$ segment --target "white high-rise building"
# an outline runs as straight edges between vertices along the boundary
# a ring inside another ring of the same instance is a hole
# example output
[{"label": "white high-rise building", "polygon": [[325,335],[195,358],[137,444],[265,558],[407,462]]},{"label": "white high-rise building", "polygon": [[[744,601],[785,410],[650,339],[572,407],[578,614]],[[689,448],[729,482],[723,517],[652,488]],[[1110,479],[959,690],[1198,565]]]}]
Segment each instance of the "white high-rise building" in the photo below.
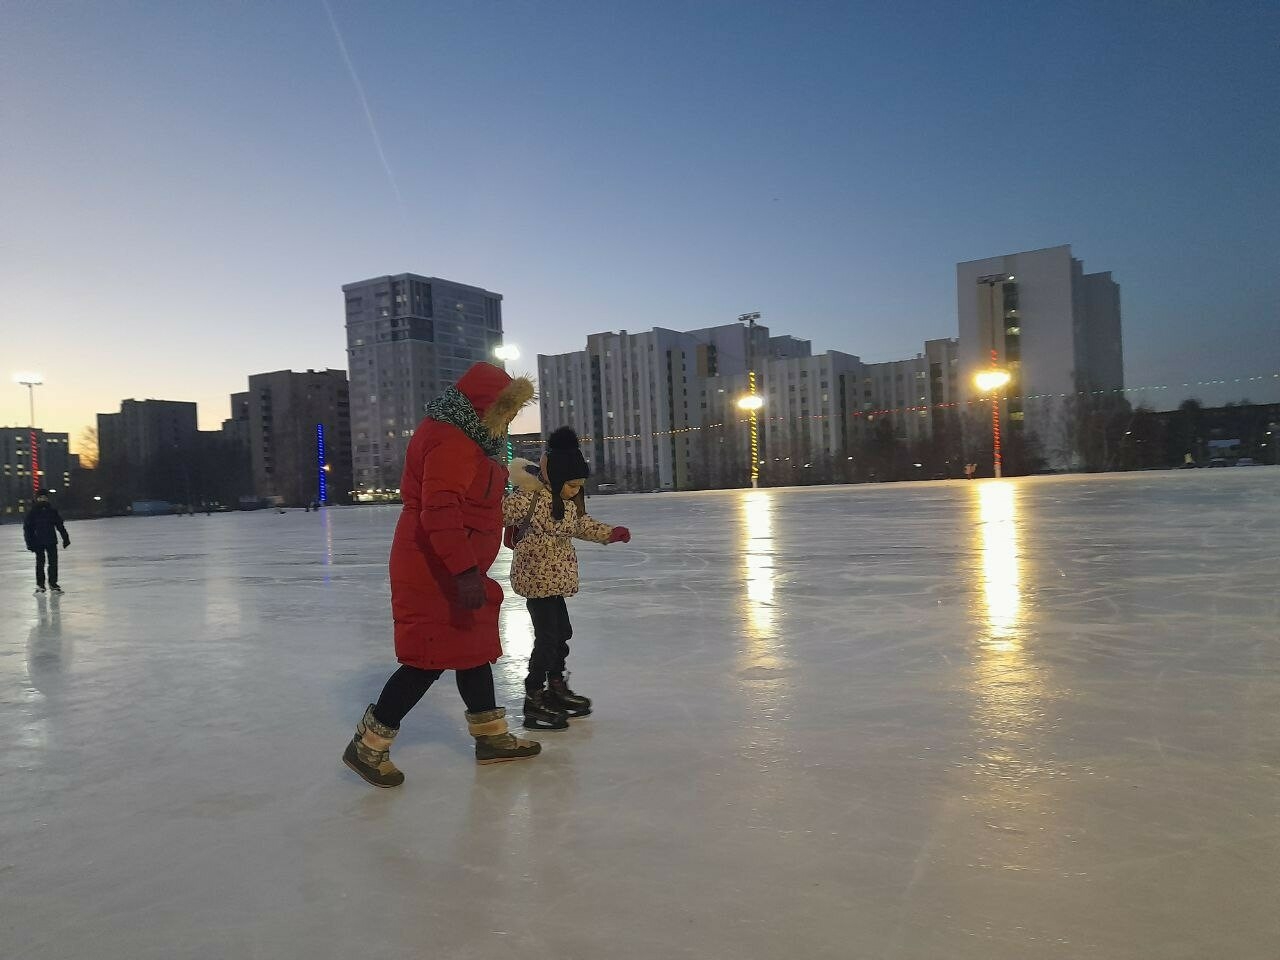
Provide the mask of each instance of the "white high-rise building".
[{"label": "white high-rise building", "polygon": [[958,385],[958,341],[954,339],[938,339],[925,342],[925,351],[910,359],[866,364],[846,375],[847,408],[853,417],[849,428],[849,437],[864,437],[868,426],[879,419],[887,418],[893,422],[896,436],[907,441],[924,441],[940,433],[948,412],[959,402]]},{"label": "white high-rise building", "polygon": [[826,456],[842,456],[847,446],[848,408],[844,392],[848,376],[858,374],[864,367],[859,357],[836,351],[830,351],[816,356],[783,356],[769,361],[763,371],[765,405],[763,409],[764,445],[768,457],[805,461]]},{"label": "white high-rise building", "polygon": [[924,442],[942,431],[957,402],[957,340],[931,340],[915,359],[866,365],[856,356],[834,350],[813,356],[810,342],[788,336],[771,336],[767,327],[732,324],[684,333],[660,328],[636,335],[623,332],[590,335],[587,350],[539,358],[538,372],[543,435],[565,424],[578,431],[597,480],[626,489],[682,489],[745,484],[750,476],[750,418],[737,404],[750,390],[748,371],[756,372],[756,392],[765,402],[758,416],[758,449],[762,472],[778,482],[804,482],[806,464],[817,468],[851,460],[875,422],[891,421],[895,439]]},{"label": "white high-rise building", "polygon": [[1119,287],[1108,273],[1084,274],[1082,262],[1073,258],[1068,245],[957,264],[957,299],[960,347],[958,384],[961,399],[969,401],[981,398],[974,381],[976,374],[994,364],[1010,372],[1012,379],[1002,396],[1001,412],[1011,431],[1034,432],[1045,441],[1066,401],[1077,396],[1118,394],[1124,387]]},{"label": "white high-rise building", "polygon": [[586,351],[537,358],[543,434],[565,424],[578,431],[597,479],[635,489],[676,489],[689,486],[695,478],[699,430],[711,422],[711,403],[702,394],[706,378],[746,373],[753,354],[761,364],[769,354],[768,328],[754,327],[754,350],[748,350],[748,329],[736,323],[687,332],[658,328],[642,333],[614,332],[589,335]]}]

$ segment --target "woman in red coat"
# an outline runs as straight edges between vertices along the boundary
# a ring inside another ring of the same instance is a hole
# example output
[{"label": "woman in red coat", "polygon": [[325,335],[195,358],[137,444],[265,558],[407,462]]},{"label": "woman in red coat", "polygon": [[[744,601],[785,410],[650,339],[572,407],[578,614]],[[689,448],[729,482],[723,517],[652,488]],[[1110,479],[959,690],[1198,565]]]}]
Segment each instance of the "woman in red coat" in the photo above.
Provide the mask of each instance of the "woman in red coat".
[{"label": "woman in red coat", "polygon": [[345,763],[368,782],[381,787],[398,786],[405,778],[389,759],[389,749],[404,717],[445,670],[454,670],[471,734],[476,738],[476,761],[483,764],[536,756],[541,746],[509,734],[504,711],[496,706],[491,664],[501,656],[498,621],[503,591],[487,574],[502,544],[502,500],[509,473],[499,458],[510,422],[534,396],[534,385],[525,378],[513,379],[497,366],[478,362],[450,389],[430,404],[408,447],[401,485],[403,509],[393,538],[390,565],[396,656],[402,665],[387,682],[377,703],[369,705],[343,758]]}]

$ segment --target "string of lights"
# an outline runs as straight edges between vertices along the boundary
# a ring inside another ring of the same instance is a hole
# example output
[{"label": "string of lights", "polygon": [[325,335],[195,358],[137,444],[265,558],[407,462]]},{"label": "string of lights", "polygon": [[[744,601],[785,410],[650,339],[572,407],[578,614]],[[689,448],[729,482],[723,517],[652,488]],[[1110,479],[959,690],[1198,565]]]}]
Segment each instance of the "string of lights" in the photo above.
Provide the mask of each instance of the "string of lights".
[{"label": "string of lights", "polygon": [[[1041,400],[1144,393],[1196,387],[1241,385],[1266,382],[1280,382],[1280,372],[1253,376],[1189,381],[1179,384],[1146,385],[1109,390],[1079,391],[1072,393],[1051,393],[1028,395],[1023,400]],[[949,409],[986,404],[990,398],[981,397],[962,402],[958,401],[848,412],[849,419],[864,419],[871,421],[878,417],[910,413],[924,413],[934,410]],[[635,441],[676,436],[725,428],[726,422],[722,422],[643,433],[621,434],[598,437],[587,435],[580,437],[583,442]],[[759,422],[768,423],[797,422],[802,420],[815,421],[832,419],[827,413],[796,417],[758,416]],[[750,424],[750,418],[743,418],[733,422],[740,425]]]}]

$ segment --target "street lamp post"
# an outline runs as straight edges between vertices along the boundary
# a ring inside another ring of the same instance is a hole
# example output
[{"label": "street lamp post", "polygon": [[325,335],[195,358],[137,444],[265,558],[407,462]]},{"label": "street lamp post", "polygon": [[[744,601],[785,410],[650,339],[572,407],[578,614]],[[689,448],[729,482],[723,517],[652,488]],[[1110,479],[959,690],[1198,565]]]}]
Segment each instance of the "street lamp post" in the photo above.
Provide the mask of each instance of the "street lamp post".
[{"label": "street lamp post", "polygon": [[987,290],[980,306],[987,315],[990,331],[990,369],[976,374],[975,381],[980,391],[991,394],[992,413],[994,476],[999,479],[1002,475],[1002,459],[999,414],[999,391],[1012,381],[1012,372],[1000,366],[998,347],[998,334],[1003,336],[1006,346],[1006,359],[1012,360],[1008,352],[1009,327],[1007,321],[1014,311],[1008,304],[1007,298],[997,310],[996,298],[997,290],[1016,280],[1014,274],[1000,273],[977,277],[977,284]]},{"label": "street lamp post", "polygon": [[764,403],[763,399],[757,394],[754,349],[754,328],[761,315],[758,311],[739,315],[739,321],[747,324],[747,345],[748,395],[738,400],[738,407],[750,414],[750,476],[752,488],[756,489],[759,485],[759,446],[758,413]]},{"label": "street lamp post", "polygon": [[764,406],[764,400],[755,391],[755,376],[753,371],[748,374],[749,393],[738,400],[738,408],[749,413],[750,421],[750,449],[751,463],[750,476],[752,488],[758,488],[759,482],[758,412]]},{"label": "street lamp post", "polygon": [[34,387],[42,385],[43,381],[40,374],[31,372],[22,372],[14,375],[14,382],[27,387],[29,392],[29,434],[30,466],[32,483],[33,499],[39,492],[40,487],[39,472],[39,456],[34,411]]},{"label": "street lamp post", "polygon": [[994,476],[998,479],[1002,477],[1002,458],[999,413],[999,390],[1010,382],[1010,375],[1007,371],[999,368],[996,351],[992,349],[991,356],[992,367],[988,370],[978,373],[974,379],[978,389],[985,393],[989,393],[992,407],[993,455]]},{"label": "street lamp post", "polygon": [[[506,363],[517,361],[520,357],[520,350],[515,344],[500,344],[493,348],[493,356],[504,364],[504,368]],[[506,460],[509,464],[513,459],[514,450],[509,430],[506,442]]]}]

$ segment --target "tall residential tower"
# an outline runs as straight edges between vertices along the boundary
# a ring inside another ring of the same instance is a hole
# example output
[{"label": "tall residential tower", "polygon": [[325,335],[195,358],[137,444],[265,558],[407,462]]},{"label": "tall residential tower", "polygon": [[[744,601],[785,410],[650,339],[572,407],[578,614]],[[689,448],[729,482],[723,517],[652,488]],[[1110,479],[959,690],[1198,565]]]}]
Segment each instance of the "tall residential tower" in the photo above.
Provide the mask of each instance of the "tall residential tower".
[{"label": "tall residential tower", "polygon": [[492,359],[493,349],[502,342],[502,296],[484,289],[447,280],[406,273],[343,285],[349,364],[354,488],[358,497],[368,498],[374,491],[398,489],[408,440],[424,415],[426,403],[460,378],[474,362]]},{"label": "tall residential tower", "polygon": [[973,377],[994,362],[1013,377],[1003,395],[1001,411],[1010,431],[1034,431],[1052,454],[1051,465],[1064,468],[1071,453],[1055,437],[1074,397],[1118,394],[1124,387],[1119,287],[1108,273],[1085,274],[1081,260],[1073,259],[1069,245],[957,264],[957,284],[960,354],[959,386],[964,399],[979,399]]}]

